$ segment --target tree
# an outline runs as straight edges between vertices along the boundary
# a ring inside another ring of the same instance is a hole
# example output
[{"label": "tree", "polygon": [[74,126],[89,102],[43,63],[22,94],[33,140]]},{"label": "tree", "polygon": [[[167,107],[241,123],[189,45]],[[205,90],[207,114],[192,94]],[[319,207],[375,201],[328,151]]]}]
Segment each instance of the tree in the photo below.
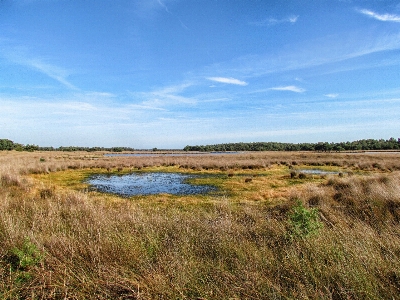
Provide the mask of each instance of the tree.
[{"label": "tree", "polygon": [[6,139],[0,139],[0,150],[13,150],[14,148],[14,142],[10,140]]},{"label": "tree", "polygon": [[27,144],[24,148],[25,151],[27,151],[31,152],[39,150],[39,146],[35,145],[33,145]]}]

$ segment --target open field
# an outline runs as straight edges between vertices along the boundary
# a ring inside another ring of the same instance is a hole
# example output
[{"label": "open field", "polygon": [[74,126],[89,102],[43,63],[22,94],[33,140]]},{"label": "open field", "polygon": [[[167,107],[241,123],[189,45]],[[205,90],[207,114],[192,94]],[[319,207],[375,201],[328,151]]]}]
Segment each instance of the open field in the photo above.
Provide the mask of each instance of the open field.
[{"label": "open field", "polygon": [[[345,153],[265,152],[224,155],[139,157],[104,157],[102,152],[4,152],[0,153],[0,299],[400,299],[400,153]],[[90,191],[82,180],[92,173],[125,173],[152,171],[195,173],[219,175],[197,181],[217,185],[222,192],[214,195],[188,196],[159,195],[124,198]],[[307,175],[303,170],[315,168],[337,172],[337,175]]]}]

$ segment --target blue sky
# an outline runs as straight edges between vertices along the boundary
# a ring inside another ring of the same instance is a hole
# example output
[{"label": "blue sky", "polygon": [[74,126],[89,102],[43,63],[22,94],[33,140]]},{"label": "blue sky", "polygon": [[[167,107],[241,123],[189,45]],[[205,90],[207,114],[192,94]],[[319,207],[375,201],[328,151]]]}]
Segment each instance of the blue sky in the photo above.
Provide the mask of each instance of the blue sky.
[{"label": "blue sky", "polygon": [[0,138],[7,138],[19,143],[46,146],[128,146],[136,148],[182,148],[187,145],[239,142],[275,141],[280,142],[336,142],[362,139],[399,137],[400,119],[400,1],[302,0],[290,1],[246,0],[0,0]]}]

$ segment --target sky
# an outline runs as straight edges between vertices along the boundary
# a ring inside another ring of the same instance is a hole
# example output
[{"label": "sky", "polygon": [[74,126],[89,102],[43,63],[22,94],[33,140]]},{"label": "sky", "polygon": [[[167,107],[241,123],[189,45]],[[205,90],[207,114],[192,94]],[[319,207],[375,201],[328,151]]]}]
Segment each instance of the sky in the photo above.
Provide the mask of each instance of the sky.
[{"label": "sky", "polygon": [[63,146],[107,147],[122,146],[144,149],[156,147],[163,149],[180,149],[186,146],[234,142],[342,142],[363,139],[400,138],[400,1],[379,0],[159,0],[0,0],[0,136],[19,143],[58,147]]}]

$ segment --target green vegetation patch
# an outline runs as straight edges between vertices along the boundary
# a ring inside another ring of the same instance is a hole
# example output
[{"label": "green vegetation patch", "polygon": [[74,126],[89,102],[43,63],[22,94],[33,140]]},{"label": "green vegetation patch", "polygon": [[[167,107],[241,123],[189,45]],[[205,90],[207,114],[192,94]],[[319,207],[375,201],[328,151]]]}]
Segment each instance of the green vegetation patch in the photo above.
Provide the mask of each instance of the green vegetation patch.
[{"label": "green vegetation patch", "polygon": [[58,186],[64,188],[68,188],[76,190],[82,190],[88,187],[88,184],[85,183],[85,180],[89,177],[95,174],[111,174],[109,175],[118,174],[125,174],[130,172],[130,169],[125,169],[119,170],[117,169],[109,170],[102,168],[97,168],[89,169],[70,169],[62,171],[55,172],[48,174],[37,174],[31,175],[35,178],[45,183]]},{"label": "green vegetation patch", "polygon": [[289,226],[290,236],[293,238],[305,238],[317,234],[320,229],[322,228],[322,224],[319,220],[318,211],[316,208],[307,208],[300,202],[302,201],[297,201],[296,205],[294,206],[289,214]]},{"label": "green vegetation patch", "polygon": [[5,258],[6,263],[8,263],[10,267],[10,275],[13,279],[16,284],[21,284],[28,281],[32,278],[33,274],[32,268],[38,265],[43,261],[44,257],[43,252],[38,249],[37,246],[28,239],[25,239],[22,245],[13,248]]},{"label": "green vegetation patch", "polygon": [[[287,166],[281,165],[274,165],[263,170],[230,170],[226,171],[218,169],[201,170],[183,169],[177,166],[154,166],[142,168],[97,168],[71,169],[45,174],[36,174],[32,176],[48,186],[53,186],[81,191],[89,189],[89,185],[84,181],[91,176],[99,174],[110,175],[121,175],[133,173],[147,173],[151,172],[178,173],[198,175],[203,175],[199,177],[188,178],[185,182],[195,185],[209,185],[217,187],[218,192],[207,195],[190,195],[186,196],[161,194],[152,196],[132,196],[131,199],[138,200],[146,199],[150,201],[169,201],[180,199],[188,200],[190,198],[189,202],[197,200],[201,202],[208,201],[205,199],[211,197],[228,196],[233,202],[267,200],[275,197],[282,198],[282,194],[286,193],[287,189],[294,185],[300,185],[311,182],[321,182],[326,179],[321,176],[316,175],[298,176],[292,179],[290,174],[291,170]],[[276,190],[271,194],[269,190]],[[114,195],[112,196],[117,198],[120,196]],[[298,166],[299,170],[303,166]]]}]

